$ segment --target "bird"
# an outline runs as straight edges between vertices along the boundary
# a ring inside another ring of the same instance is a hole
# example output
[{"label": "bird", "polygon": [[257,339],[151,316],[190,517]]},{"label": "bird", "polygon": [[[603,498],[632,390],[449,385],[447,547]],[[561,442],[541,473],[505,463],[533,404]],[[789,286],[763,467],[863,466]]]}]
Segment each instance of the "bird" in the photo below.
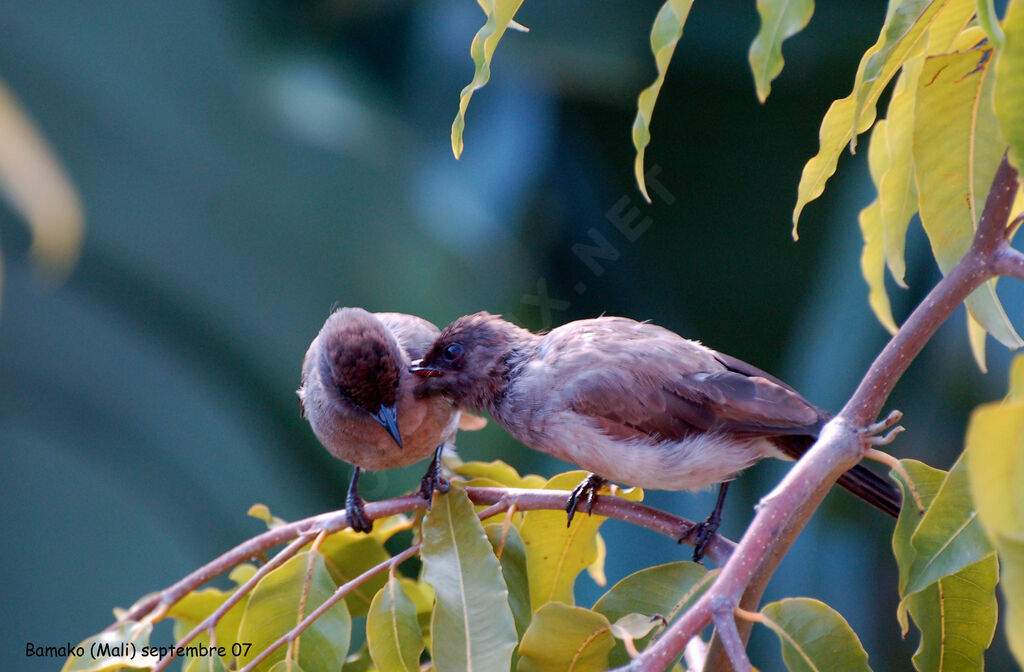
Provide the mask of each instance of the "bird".
[{"label": "bird", "polygon": [[[301,416],[308,420],[316,437],[333,456],[354,466],[346,497],[346,509],[351,527],[359,532],[371,532],[373,522],[366,516],[363,499],[358,494],[358,478],[362,470],[381,470],[412,464],[434,454],[421,484],[420,495],[430,504],[434,491],[446,492],[448,484],[441,474],[440,457],[445,444],[452,441],[460,424],[460,411],[440,395],[415,396],[414,389],[418,380],[408,371],[411,360],[421,357],[439,334],[439,328],[426,320],[409,314],[382,312],[373,314],[359,307],[345,307],[332,312],[307,350],[302,367],[301,385],[297,391]],[[484,422],[482,418],[463,420],[463,428],[478,428]]]},{"label": "bird", "polygon": [[[728,482],[737,474],[763,458],[797,459],[810,447],[831,415],[807,401],[789,385],[761,370],[652,323],[610,316],[574,321],[538,335],[485,311],[459,318],[444,328],[422,359],[409,369],[421,378],[418,394],[440,394],[458,407],[488,411],[494,420],[527,446],[581,467],[592,473],[571,493],[566,506],[569,523],[581,501],[591,510],[598,490],[608,479],[632,486],[665,490],[699,490],[719,484],[718,501],[708,519],[689,528],[678,540],[694,536],[694,561],[700,561],[705,547],[719,527]],[[896,486],[859,464],[839,477],[838,484],[888,514],[898,516],[902,498]]]}]

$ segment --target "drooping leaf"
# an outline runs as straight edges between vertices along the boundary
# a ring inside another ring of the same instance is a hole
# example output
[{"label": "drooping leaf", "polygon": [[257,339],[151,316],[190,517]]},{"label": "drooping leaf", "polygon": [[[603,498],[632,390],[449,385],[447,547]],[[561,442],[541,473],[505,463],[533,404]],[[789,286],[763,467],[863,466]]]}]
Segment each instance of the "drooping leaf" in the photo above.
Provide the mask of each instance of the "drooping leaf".
[{"label": "drooping leaf", "polygon": [[414,604],[406,594],[397,577],[392,576],[374,597],[367,614],[366,635],[371,656],[378,669],[399,672],[418,672],[420,656],[423,649],[423,641]]},{"label": "drooping leaf", "polygon": [[[239,627],[238,635],[239,641],[253,644],[247,654],[238,658],[243,665],[293,628],[334,593],[337,586],[331,577],[320,554],[312,551],[306,551],[298,554],[262,578],[250,596]],[[305,630],[293,648],[293,660],[308,670],[339,669],[347,655],[351,630],[351,618],[344,599],[335,604]],[[285,659],[288,647],[281,647],[257,666],[257,670],[268,670],[276,663]]]},{"label": "drooping leaf", "polygon": [[81,248],[84,218],[80,197],[57,156],[11,92],[0,82],[0,195],[25,219],[32,236],[30,252],[33,261],[54,274],[62,276],[69,272],[76,262]]},{"label": "drooping leaf", "polygon": [[828,670],[836,672],[855,672],[870,671],[867,654],[853,630],[841,615],[823,602],[808,598],[790,598],[765,605],[761,612],[769,621],[765,624],[779,636],[784,662],[791,672],[816,672],[820,670]]},{"label": "drooping leaf", "polygon": [[1006,631],[1010,646],[1019,663],[1024,665],[1024,558],[1024,357],[1017,356],[1011,369],[1009,392],[1004,402],[986,404],[977,408],[972,415],[967,434],[965,455],[973,500],[981,523],[998,552],[1002,572],[1001,583],[1006,602]]},{"label": "drooping leaf", "polygon": [[923,64],[923,58],[919,57],[907,62],[899,77],[887,110],[886,133],[888,161],[880,180],[877,184],[882,245],[886,264],[896,283],[905,288],[905,248],[906,232],[910,221],[917,210],[918,195],[913,171],[912,140],[917,83]]},{"label": "drooping leaf", "polygon": [[[197,625],[219,608],[235,592],[211,588],[191,592],[168,609],[167,616],[176,620],[173,631],[174,640],[179,641]],[[238,628],[249,599],[247,594],[235,604],[221,617],[215,628],[216,645],[228,648],[226,659],[230,661],[235,656],[231,651],[231,645],[238,642]],[[240,565],[232,571],[231,577],[238,584],[244,583],[257,569],[251,565]],[[208,631],[203,631],[191,642],[211,645]],[[204,663],[202,669],[208,668],[210,664]]]},{"label": "drooping leaf", "polygon": [[[559,601],[568,604],[574,604],[573,589],[577,576],[598,558],[598,550],[596,538],[600,526],[607,518],[596,515],[589,515],[583,510],[578,511],[570,526],[566,527],[566,514],[561,511],[528,511],[524,516],[520,532],[526,548],[531,600],[531,608],[535,611],[548,601]],[[588,475],[582,471],[571,471],[556,476],[546,483],[545,490],[570,490]],[[619,495],[637,502],[642,497],[642,491],[635,488],[628,491],[621,491]]]},{"label": "drooping leaf", "polygon": [[748,58],[754,78],[758,97],[763,103],[771,92],[771,83],[782,71],[784,64],[781,48],[783,41],[799,32],[807,25],[814,11],[814,0],[758,0],[757,7],[761,22],[759,30],[749,49]]},{"label": "drooping leaf", "polygon": [[845,98],[833,102],[823,119],[819,134],[819,151],[805,165],[800,179],[797,202],[793,211],[794,238],[803,208],[821,195],[828,180],[835,172],[839,156],[848,143],[855,147],[855,135],[865,132],[874,123],[878,98],[903,64],[923,50],[925,43],[922,39],[929,29],[964,24],[974,9],[965,5],[966,0],[905,0],[893,0],[878,39],[862,56],[851,93]]},{"label": "drooping leaf", "polygon": [[[930,241],[937,262],[943,273],[948,273],[970,247],[978,220],[998,165],[1005,149],[992,108],[991,46],[983,45],[972,49],[926,58],[920,78],[916,99],[913,150],[921,220]],[[1011,349],[1024,344],[1010,323],[995,293],[994,282],[990,281],[973,293],[966,302],[968,309],[992,336]]]},{"label": "drooping leaf", "polygon": [[457,484],[453,484],[447,494],[436,498],[432,510],[424,519],[422,555],[424,566],[424,579],[434,587],[436,598],[431,624],[431,656],[436,672],[455,670],[507,670],[510,666],[512,651],[518,641],[514,620],[508,601],[508,593],[499,564],[471,503],[465,493]]},{"label": "drooping leaf", "polygon": [[486,15],[487,20],[472,40],[470,52],[474,65],[474,75],[472,81],[462,89],[460,96],[459,109],[452,126],[451,137],[453,152],[457,160],[463,151],[463,133],[465,125],[465,114],[473,93],[484,86],[490,79],[490,64],[497,45],[512,21],[523,0],[477,0]]},{"label": "drooping leaf", "polygon": [[[609,621],[615,623],[631,613],[639,613],[649,618],[657,616],[664,617],[666,623],[671,623],[704,593],[718,574],[718,570],[708,572],[703,566],[687,561],[677,561],[640,570],[622,579],[604,594],[593,606],[593,610],[604,615]],[[610,663],[614,666],[622,666],[630,660],[627,651],[621,644],[617,644],[610,655]],[[664,629],[664,625],[657,625],[652,635],[656,636]],[[637,648],[642,650],[646,642],[637,644]]]},{"label": "drooping leaf", "polygon": [[1011,149],[1010,159],[1018,170],[1024,169],[1024,0],[1009,0],[1002,26],[1004,41],[997,57],[995,68],[996,80],[994,94],[995,113],[1004,138],[1008,141]]},{"label": "drooping leaf", "polygon": [[129,621],[110,631],[100,633],[83,641],[77,645],[62,667],[60,672],[113,672],[121,670],[150,669],[157,661],[157,657],[140,655],[142,648],[148,645],[153,626],[149,623]]},{"label": "drooping leaf", "polygon": [[650,124],[655,104],[664,82],[666,72],[676,46],[682,35],[684,26],[693,0],[666,0],[659,11],[653,24],[650,37],[651,49],[655,59],[657,74],[655,81],[639,94],[637,106],[637,112],[632,131],[633,143],[637,153],[635,159],[634,170],[639,189],[646,200],[651,201],[646,188],[644,165],[645,148],[650,142]]},{"label": "drooping leaf", "polygon": [[965,672],[984,669],[984,653],[991,642],[995,630],[997,611],[995,588],[999,572],[994,553],[952,575],[944,577],[922,590],[906,598],[906,608],[921,632],[921,640],[913,658],[914,667],[920,672],[936,670],[954,670]]},{"label": "drooping leaf", "polygon": [[546,604],[535,613],[519,647],[520,662],[518,668],[519,672],[602,672],[608,669],[608,654],[615,643],[608,620],[602,615],[586,609],[557,602],[551,602]]},{"label": "drooping leaf", "polygon": [[889,162],[888,149],[887,126],[886,120],[880,120],[875,125],[872,131],[868,155],[870,174],[879,191],[879,196],[859,213],[859,222],[864,243],[861,258],[861,270],[869,289],[869,304],[877,318],[890,333],[895,333],[897,329],[892,313],[889,297],[885,285],[885,260],[884,233],[881,215],[881,180]]},{"label": "drooping leaf", "polygon": [[503,576],[509,592],[509,603],[514,619],[518,635],[521,639],[531,618],[529,583],[527,568],[526,549],[516,526],[509,526],[506,530],[501,523],[493,523],[485,526],[485,532],[500,563]]},{"label": "drooping leaf", "polygon": [[910,540],[914,555],[913,561],[906,576],[907,580],[902,593],[908,595],[923,589],[940,578],[950,575],[990,554],[993,550],[978,520],[972,503],[965,460],[961,458],[952,467],[913,533]]}]

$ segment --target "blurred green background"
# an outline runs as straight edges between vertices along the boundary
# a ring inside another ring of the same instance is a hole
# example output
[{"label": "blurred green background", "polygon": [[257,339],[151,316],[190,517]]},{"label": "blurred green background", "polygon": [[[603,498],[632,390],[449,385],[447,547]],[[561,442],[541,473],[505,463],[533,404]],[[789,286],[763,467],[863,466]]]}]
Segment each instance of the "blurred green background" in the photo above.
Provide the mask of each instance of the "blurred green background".
[{"label": "blurred green background", "polygon": [[[646,206],[633,185],[630,133],[636,95],[655,75],[647,37],[659,2],[526,2],[517,18],[532,32],[507,34],[496,53],[491,83],[469,105],[464,157],[454,161],[448,139],[460,89],[472,78],[469,43],[484,19],[476,2],[320,1],[94,3],[16,0],[0,4],[0,76],[51,144],[80,192],[87,217],[83,255],[65,284],[50,282],[28,263],[29,233],[11,203],[0,202],[4,279],[0,332],[0,438],[5,547],[0,564],[5,596],[0,641],[17,670],[51,670],[62,661],[24,658],[25,644],[73,644],[109,624],[113,605],[129,606],[263,528],[244,513],[256,501],[289,520],[343,506],[348,466],[329,458],[299,416],[295,391],[304,350],[335,304],[414,313],[440,324],[485,308],[537,329],[603,313],[649,319],[776,373],[821,406],[837,411],[887,337],[867,309],[856,214],[872,197],[862,154],[845,157],[825,196],[806,211],[798,244],[791,241],[789,220],[801,167],[817,148],[817,125],[832,99],[848,94],[858,57],[878,35],[884,2],[821,5],[806,31],[785,45],[786,67],[766,105],[757,104],[745,54],[759,24],[753,2],[696,3],[656,108],[647,164],[663,187]],[[766,597],[810,594],[836,606],[859,632],[877,670],[907,670],[917,634],[901,642],[895,617],[896,572],[888,541],[893,522],[845,494],[833,494],[784,562]],[[944,327],[897,388],[890,405],[904,410],[907,430],[891,450],[947,469],[960,447],[970,407],[1003,395],[1008,354],[990,346],[990,374],[980,374],[969,357],[961,314]],[[628,525],[607,525],[610,582],[640,568],[689,556],[689,549]],[[528,452],[492,425],[459,441],[463,459],[505,459],[520,470],[552,475],[565,466]],[[740,477],[729,496],[724,533],[738,539],[756,502],[785,471],[785,464],[763,464]],[[913,229],[908,246],[908,291],[894,290],[896,316],[902,318],[938,277],[921,232]],[[363,496],[377,500],[412,489],[425,465],[363,477]],[[714,494],[649,493],[649,503],[695,518],[706,516]],[[634,208],[649,221],[635,240],[626,239],[612,221]],[[773,637],[757,634],[753,661],[770,669],[779,665]],[[1004,282],[1000,293],[1017,326],[1022,325],[1020,283]],[[573,251],[605,238],[615,252],[588,265]],[[601,592],[585,575],[578,584],[580,602],[589,606]],[[1001,640],[988,658],[994,670],[1009,664]]]}]

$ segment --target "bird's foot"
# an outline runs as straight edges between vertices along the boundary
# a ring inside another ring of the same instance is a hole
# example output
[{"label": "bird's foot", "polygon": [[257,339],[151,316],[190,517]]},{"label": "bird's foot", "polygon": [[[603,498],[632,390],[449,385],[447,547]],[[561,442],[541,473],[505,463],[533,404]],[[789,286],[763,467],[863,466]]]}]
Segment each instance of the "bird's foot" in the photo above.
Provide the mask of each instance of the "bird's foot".
[{"label": "bird's foot", "polygon": [[429,465],[426,473],[422,479],[419,494],[426,500],[428,512],[431,508],[433,495],[435,491],[442,493],[448,492],[451,483],[441,475],[441,455],[444,443],[435,450],[435,454]]},{"label": "bird's foot", "polygon": [[579,484],[574,488],[569,497],[565,508],[567,515],[567,527],[570,525],[580,502],[585,501],[588,515],[592,513],[594,502],[601,487],[605,486],[606,480],[598,475],[591,473]]},{"label": "bird's foot", "polygon": [[705,521],[693,525],[686,529],[678,539],[678,543],[682,543],[692,535],[694,549],[692,558],[695,563],[702,563],[705,549],[717,532],[721,524],[721,516],[719,511],[714,510]]},{"label": "bird's foot", "polygon": [[357,532],[368,533],[372,531],[373,521],[367,517],[364,506],[365,502],[359,495],[350,490],[346,498],[346,514],[351,528]]}]

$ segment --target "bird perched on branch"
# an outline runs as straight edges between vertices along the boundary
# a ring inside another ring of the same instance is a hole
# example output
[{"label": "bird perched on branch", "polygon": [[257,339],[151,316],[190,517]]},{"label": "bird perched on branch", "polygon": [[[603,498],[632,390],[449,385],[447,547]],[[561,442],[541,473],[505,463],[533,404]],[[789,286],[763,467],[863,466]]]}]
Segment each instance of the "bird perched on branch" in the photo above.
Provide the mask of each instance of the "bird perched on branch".
[{"label": "bird perched on branch", "polygon": [[[566,506],[570,522],[579,502],[586,501],[589,512],[598,489],[609,479],[630,485],[663,490],[694,490],[721,483],[717,506],[707,520],[686,531],[680,541],[694,533],[696,561],[718,527],[727,484],[734,475],[765,457],[796,459],[808,449],[830,417],[784,383],[763,371],[657,326],[620,317],[603,317],[573,322],[538,335],[484,311],[460,318],[445,328],[423,358],[410,369],[423,378],[419,393],[440,393],[457,406],[488,410],[494,419],[525,445],[582,467],[593,473],[574,490]],[[892,516],[898,515],[902,496],[894,485],[859,464],[838,478],[841,486]]]},{"label": "bird perched on branch", "polygon": [[[460,413],[451,403],[438,395],[415,399],[413,392],[417,380],[409,371],[411,360],[422,356],[440,332],[436,326],[416,316],[397,313],[370,313],[360,308],[341,308],[330,315],[306,353],[302,369],[302,382],[298,392],[302,416],[308,419],[316,436],[332,455],[354,466],[346,498],[346,509],[352,529],[364,532],[372,530],[372,521],[366,518],[364,502],[356,490],[361,469],[378,470],[413,464],[433,454],[428,470],[422,481],[420,493],[430,503],[434,490],[447,491],[447,482],[441,477],[440,458],[444,444],[453,440],[460,423]],[[471,417],[463,423],[463,428],[480,428],[484,419]]]}]

